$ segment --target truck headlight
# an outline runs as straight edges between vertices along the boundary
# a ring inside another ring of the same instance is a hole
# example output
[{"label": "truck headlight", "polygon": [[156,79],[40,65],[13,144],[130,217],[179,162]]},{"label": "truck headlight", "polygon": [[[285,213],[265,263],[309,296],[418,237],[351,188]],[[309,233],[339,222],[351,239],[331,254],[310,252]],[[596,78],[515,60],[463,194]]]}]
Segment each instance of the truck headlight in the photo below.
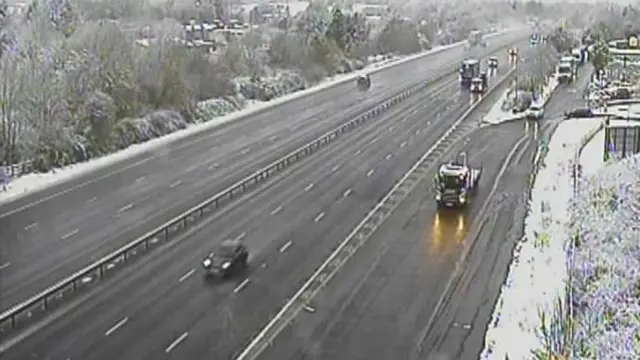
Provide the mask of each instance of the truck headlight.
[{"label": "truck headlight", "polygon": [[436,201],[440,201],[442,197],[441,198],[441,194],[437,193],[435,197]]},{"label": "truck headlight", "polygon": [[465,195],[460,195],[459,197],[459,201],[462,205],[463,204],[466,202],[466,198]]},{"label": "truck headlight", "polygon": [[205,268],[207,268],[211,266],[211,260],[207,258],[208,259],[204,259],[202,264],[203,264],[204,269]]},{"label": "truck headlight", "polygon": [[231,264],[228,262],[224,262],[226,263],[223,263],[221,267],[223,268],[221,269],[225,269],[225,270],[229,268]]}]

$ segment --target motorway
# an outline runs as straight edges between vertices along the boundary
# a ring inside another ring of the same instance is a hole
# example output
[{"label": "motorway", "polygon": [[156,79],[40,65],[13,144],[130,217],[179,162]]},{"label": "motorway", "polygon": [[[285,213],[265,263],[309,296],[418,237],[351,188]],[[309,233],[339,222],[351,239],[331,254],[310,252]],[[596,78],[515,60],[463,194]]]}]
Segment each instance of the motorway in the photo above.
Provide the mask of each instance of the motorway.
[{"label": "motorway", "polygon": [[[463,49],[453,49],[372,75],[372,88],[366,93],[357,92],[352,82],[301,99],[266,110],[244,121],[239,121],[169,144],[164,148],[153,150],[120,163],[0,206],[0,282],[3,288],[0,309],[5,309],[29,297],[139,236],[156,227],[270,162],[344,122],[411,84],[435,78],[458,64],[463,55]],[[489,41],[490,48],[497,48],[516,36],[504,35],[500,40]]]},{"label": "motorway", "polygon": [[[346,135],[331,146],[295,165],[242,202],[233,203],[226,209],[188,231],[183,240],[178,239],[129,268],[116,274],[61,315],[49,318],[42,327],[2,353],[3,359],[47,358],[56,359],[155,359],[230,358],[296,290],[332,250],[424,152],[435,143],[454,121],[467,109],[471,99],[467,93],[461,93],[455,73],[432,85],[431,90],[416,95],[381,117]],[[203,254],[217,243],[227,238],[241,238],[252,251],[248,272],[231,281],[212,284],[205,281],[199,267]],[[500,52],[502,66],[499,75],[507,72],[506,52]]]},{"label": "motorway", "polygon": [[[463,143],[450,150],[449,157],[463,149],[469,152],[469,161],[484,166],[479,195],[466,214],[436,211],[431,178],[425,180],[396,210],[372,237],[309,304],[309,311],[303,311],[275,340],[259,358],[276,360],[331,359],[407,359],[458,360],[477,359],[484,345],[484,336],[499,292],[505,278],[515,245],[522,235],[528,197],[527,188],[537,142],[530,131],[526,131],[521,121],[479,128]],[[577,105],[587,80],[584,75],[575,85],[561,87],[547,105],[546,112],[561,114],[568,104]],[[548,138],[559,120],[548,117],[537,138]]]}]

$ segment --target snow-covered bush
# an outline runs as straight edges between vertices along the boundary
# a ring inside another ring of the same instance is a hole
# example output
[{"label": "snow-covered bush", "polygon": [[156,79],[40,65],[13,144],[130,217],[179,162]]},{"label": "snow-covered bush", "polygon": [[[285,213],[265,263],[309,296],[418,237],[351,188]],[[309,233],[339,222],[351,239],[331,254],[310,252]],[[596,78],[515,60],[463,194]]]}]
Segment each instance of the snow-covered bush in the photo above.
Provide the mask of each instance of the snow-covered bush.
[{"label": "snow-covered bush", "polygon": [[[0,77],[4,90],[0,94],[0,122],[4,130],[0,135],[0,164],[14,164],[32,160],[35,170],[41,171],[103,155],[183,128],[192,123],[205,121],[235,111],[251,101],[265,101],[306,88],[328,76],[362,69],[373,54],[384,52],[410,53],[430,47],[432,41],[420,39],[419,28],[413,20],[399,20],[399,14],[389,12],[379,25],[371,25],[363,16],[329,9],[325,4],[316,1],[304,11],[285,19],[277,19],[277,27],[262,26],[239,38],[225,38],[213,54],[183,44],[186,38],[183,24],[192,19],[212,20],[212,12],[196,7],[193,2],[113,0],[34,0],[26,13],[13,18],[0,16]],[[432,18],[422,26],[435,33],[457,31],[467,37],[469,21],[458,31],[454,20],[470,16],[471,12],[448,6],[446,12],[448,21]],[[477,22],[473,26],[485,26]]]},{"label": "snow-covered bush", "polygon": [[640,204],[639,200],[640,192],[640,157],[636,156],[604,168],[592,177],[581,181],[580,194],[576,203],[574,217],[579,220],[575,223],[576,241],[571,281],[576,318],[573,350],[578,359],[592,359],[631,360],[640,358]]}]

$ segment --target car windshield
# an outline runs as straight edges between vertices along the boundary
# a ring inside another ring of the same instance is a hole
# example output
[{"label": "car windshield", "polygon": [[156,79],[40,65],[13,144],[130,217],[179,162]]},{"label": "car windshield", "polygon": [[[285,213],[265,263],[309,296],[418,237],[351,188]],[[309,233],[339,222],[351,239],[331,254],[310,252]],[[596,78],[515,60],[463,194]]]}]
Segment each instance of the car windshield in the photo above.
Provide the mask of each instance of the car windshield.
[{"label": "car windshield", "polygon": [[232,257],[235,252],[235,246],[231,245],[221,245],[216,252],[217,255],[221,257]]}]

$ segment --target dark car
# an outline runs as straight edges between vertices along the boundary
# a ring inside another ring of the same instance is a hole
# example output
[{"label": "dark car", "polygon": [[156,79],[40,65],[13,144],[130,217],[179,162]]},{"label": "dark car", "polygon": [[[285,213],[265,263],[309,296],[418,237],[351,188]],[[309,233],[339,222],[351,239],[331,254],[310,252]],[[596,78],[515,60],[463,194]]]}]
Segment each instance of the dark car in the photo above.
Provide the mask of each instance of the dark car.
[{"label": "dark car", "polygon": [[235,271],[246,268],[248,264],[248,255],[249,255],[247,247],[239,242],[231,240],[226,240],[221,243],[216,250],[203,259],[202,264],[208,276],[217,276],[226,277],[230,275]]},{"label": "dark car", "polygon": [[497,69],[499,65],[499,61],[497,57],[490,57],[488,60],[488,67],[492,69]]},{"label": "dark car", "polygon": [[577,108],[567,111],[564,115],[565,119],[572,118],[589,118],[594,116],[594,115],[593,111],[589,108]]},{"label": "dark car", "polygon": [[368,74],[366,75],[362,75],[357,78],[357,86],[360,91],[365,91],[369,89],[371,85],[371,80],[369,75]]}]

